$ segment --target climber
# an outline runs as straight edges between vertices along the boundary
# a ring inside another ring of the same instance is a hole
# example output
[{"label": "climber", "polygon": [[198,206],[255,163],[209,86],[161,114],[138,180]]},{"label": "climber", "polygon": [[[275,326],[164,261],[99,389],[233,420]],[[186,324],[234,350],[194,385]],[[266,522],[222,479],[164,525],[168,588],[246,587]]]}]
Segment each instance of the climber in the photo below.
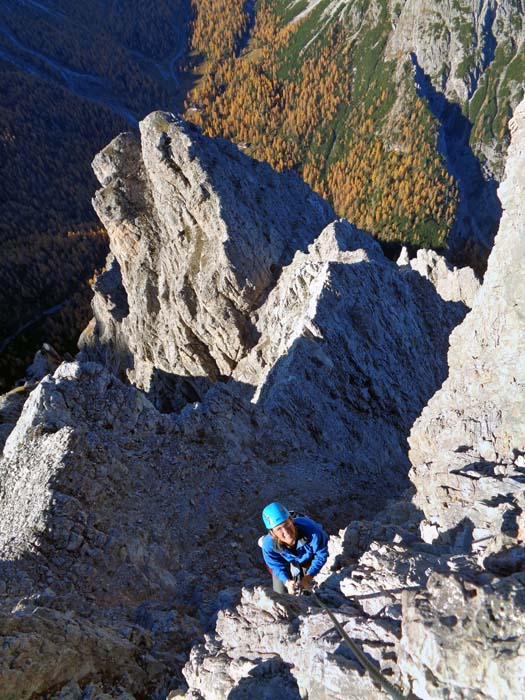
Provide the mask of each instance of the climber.
[{"label": "climber", "polygon": [[261,541],[264,561],[272,574],[273,588],[277,593],[297,594],[311,586],[313,578],[321,569],[328,559],[328,536],[319,524],[305,516],[294,517],[282,503],[274,502],[266,506],[261,514],[268,533]]}]

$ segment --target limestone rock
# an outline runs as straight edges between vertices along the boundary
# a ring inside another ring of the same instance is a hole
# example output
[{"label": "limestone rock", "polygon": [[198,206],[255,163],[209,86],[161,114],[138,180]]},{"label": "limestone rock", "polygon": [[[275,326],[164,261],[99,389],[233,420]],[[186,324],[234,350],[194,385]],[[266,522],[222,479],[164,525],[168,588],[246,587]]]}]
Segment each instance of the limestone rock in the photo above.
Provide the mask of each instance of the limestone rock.
[{"label": "limestone rock", "polygon": [[[333,626],[328,616],[319,606],[316,600],[308,597],[277,596],[266,589],[257,588],[252,591],[243,590],[240,605],[219,614],[213,636],[209,636],[204,644],[193,649],[184,671],[189,687],[187,699],[193,698],[195,693],[207,699],[216,700],[228,697],[244,697],[240,691],[250,684],[256,694],[269,687],[269,678],[276,683],[284,663],[288,668],[288,678],[296,682],[295,698],[306,697],[318,700],[342,700],[346,698],[379,698],[384,696],[360,670],[360,666]],[[447,570],[446,562],[429,553],[413,551],[408,547],[376,541],[364,555],[342,569],[336,564],[349,556],[350,538],[342,531],[341,536],[343,555],[341,559],[341,544],[336,536],[330,540],[330,558],[328,564],[316,578],[320,586],[317,593],[332,610],[348,634],[391,682],[401,685],[402,681],[397,661],[401,628],[401,602],[404,591],[422,588],[431,572],[437,569]],[[267,680],[257,686],[253,677],[260,677],[264,667]],[[370,523],[368,529],[378,528],[379,523]],[[262,662],[271,659],[272,664]]]},{"label": "limestone rock", "polygon": [[[140,144],[129,135],[120,136],[95,159],[95,169],[103,186],[94,203],[109,232],[112,251],[105,274],[95,283],[95,324],[83,336],[84,357],[94,354],[115,372],[121,361],[128,367],[127,376],[163,410],[183,409],[178,420],[187,437],[199,431],[212,440],[225,440],[238,458],[246,461],[254,453],[270,462],[289,465],[305,481],[330,473],[330,483],[340,482],[344,470],[350,488],[377,494],[379,509],[387,482],[396,491],[407,485],[406,435],[415,418],[446,375],[444,360],[450,331],[463,317],[467,307],[459,301],[443,301],[429,282],[417,275],[405,276],[384,257],[377,242],[345,221],[335,221],[331,208],[291,174],[278,175],[261,163],[257,164],[221,139],[207,139],[182,121],[158,112],[142,122]],[[433,360],[421,366],[420,352]],[[381,444],[373,437],[378,431],[384,436]]]},{"label": "limestone rock", "polygon": [[[444,303],[429,282],[418,275],[407,277],[400,275],[398,268],[383,256],[376,242],[343,220],[327,226],[306,252],[298,251],[290,264],[285,268],[259,311],[257,323],[260,339],[251,352],[240,361],[233,374],[234,379],[256,387],[253,402],[273,419],[268,422],[272,440],[290,444],[292,435],[302,448],[352,466],[357,478],[363,475],[369,489],[377,478],[383,484],[396,481],[404,463],[404,435],[435,387],[441,383],[446,369],[440,358],[445,356],[450,330],[467,311],[463,303]],[[421,353],[435,360],[422,366],[420,361]],[[373,436],[379,432],[383,435],[380,445]]]},{"label": "limestone rock", "polygon": [[[520,109],[513,124],[513,141],[507,173],[509,199],[502,197],[505,214],[482,290],[474,297],[473,310],[452,337],[450,376],[416,423],[411,438],[414,479],[417,489],[412,512],[404,505],[390,523],[388,514],[372,522],[354,523],[331,539],[329,569],[319,576],[322,594],[345,620],[350,636],[367,644],[381,625],[383,642],[366,648],[376,662],[419,697],[426,700],[438,698],[499,700],[520,695],[523,683],[521,638],[525,584],[523,577],[523,470],[525,463],[523,444],[523,379],[520,375],[523,353],[523,259],[522,240],[523,174]],[[184,671],[190,687],[187,697],[233,698],[248,683],[253,683],[262,659],[271,654],[277,679],[284,663],[292,664],[290,672],[297,683],[297,692],[316,698],[353,697],[357,688],[361,697],[373,697],[373,690],[358,686],[350,668],[345,671],[349,687],[336,684],[340,659],[334,654],[329,665],[319,653],[320,637],[316,641],[317,652],[305,678],[301,659],[311,659],[311,636],[302,638],[303,602],[256,592],[244,592],[240,606],[219,615],[215,635],[194,650]],[[296,292],[291,297],[300,332],[317,340],[326,336],[319,329],[322,314],[308,315],[308,307]],[[261,313],[260,322],[275,323],[275,338],[295,338],[296,328],[278,324],[280,299],[291,296],[279,293],[279,282],[268,298],[273,315]],[[267,358],[279,355],[279,347],[269,343],[253,350],[263,369]],[[351,252],[348,264],[376,262],[372,251]],[[418,507],[423,508],[422,534],[434,532],[424,543],[417,538]],[[253,382],[264,382],[256,400],[264,402],[268,381],[262,369]],[[293,291],[293,262],[281,277]],[[308,621],[317,631],[320,619],[312,609],[308,611]],[[404,279],[424,281],[422,275],[411,270]],[[304,287],[316,289],[312,273]],[[316,685],[318,669],[322,669],[323,685]],[[283,354],[294,356],[285,340]],[[238,367],[240,372],[250,360],[249,354]],[[221,678],[214,688],[212,678]]]},{"label": "limestone rock", "polygon": [[424,592],[406,592],[403,638],[401,645],[401,663],[404,673],[411,678],[413,690],[421,700],[501,700],[521,696],[524,679],[523,663],[525,623],[524,611],[525,601],[525,580],[522,573],[501,580],[493,579],[483,583],[476,579],[470,580],[456,574],[433,574]]},{"label": "limestone rock", "polygon": [[52,374],[65,359],[73,359],[67,355],[63,357],[55,350],[53,346],[48,343],[44,343],[41,348],[35,355],[33,361],[26,371],[25,381],[29,383],[35,383],[39,381],[48,374]]},{"label": "limestone rock", "polygon": [[515,113],[512,142],[509,152],[505,178],[499,190],[503,211],[501,223],[482,288],[464,322],[452,333],[449,355],[449,376],[442,388],[431,400],[414,426],[410,436],[412,470],[411,477],[417,488],[416,504],[424,511],[427,521],[436,528],[435,536],[450,532],[452,538],[468,532],[466,545],[479,538],[498,535],[503,531],[517,532],[516,519],[520,512],[523,489],[521,469],[517,461],[525,451],[525,266],[525,249],[523,225],[525,206],[525,102]]},{"label": "limestone rock", "polygon": [[[197,692],[207,700],[256,697],[299,699],[305,697],[326,700],[369,698],[378,700],[384,696],[373,684],[367,675],[362,675],[358,663],[341,647],[339,638],[329,617],[308,598],[281,600],[272,593],[257,588],[252,592],[243,590],[241,603],[236,609],[219,614],[215,634],[204,645],[193,649],[184,671],[191,693]],[[397,641],[395,635],[380,624],[366,621],[353,607],[346,605],[339,608],[336,613],[339,620],[352,636],[360,638],[366,651],[377,654],[377,647],[392,649]],[[187,698],[195,696],[188,693]]]},{"label": "limestone rock", "polygon": [[[218,588],[267,581],[256,544],[260,509],[277,491],[291,495],[299,503],[328,503],[348,479],[344,471],[327,473],[316,484],[316,498],[312,498],[312,480],[304,478],[304,470],[315,466],[303,462],[276,469],[242,445],[243,430],[237,450],[244,450],[244,461],[234,462],[231,442],[212,439],[192,428],[191,416],[164,416],[135,388],[124,385],[99,364],[74,362],[61,365],[53,376],[46,377],[30,395],[0,463],[0,503],[4,516],[0,522],[1,575],[5,673],[0,674],[0,695],[24,700],[73,681],[86,693],[86,678],[104,678],[112,687],[109,697],[116,698],[119,685],[129,694],[144,694],[149,686],[159,689],[175,675],[192,640],[200,637],[224,602],[216,599]],[[240,426],[245,405],[224,389],[209,393],[199,413],[215,428],[223,430],[235,419]],[[276,687],[296,687],[279,661]],[[9,671],[17,655],[30,661],[15,676]],[[59,645],[65,666],[53,663]],[[54,620],[51,626],[41,626],[41,617]],[[67,633],[72,625],[78,626],[78,635]],[[339,683],[344,683],[341,669],[335,670]],[[237,410],[229,420],[219,414]],[[48,635],[56,644],[43,644]],[[269,680],[262,668],[262,682]],[[41,615],[31,615],[36,606]]]},{"label": "limestone rock", "polygon": [[[323,522],[333,534],[329,563],[318,578],[321,596],[372,660],[395,682],[429,697],[469,698],[518,696],[521,625],[524,522],[520,490],[524,465],[522,391],[507,392],[511,374],[523,390],[522,275],[522,121],[516,116],[502,231],[472,312],[453,337],[450,375],[415,426],[412,437],[413,475],[418,491],[413,504],[405,499],[375,518],[380,505],[406,485],[406,439],[411,425],[445,378],[449,331],[465,317],[466,304],[437,294],[438,278],[455,274],[427,255],[423,275],[386,260],[375,242],[347,222],[333,220],[331,209],[290,175],[278,176],[219,140],[208,140],[167,115],[154,114],[143,123],[141,144],[129,135],[120,136],[96,160],[102,186],[96,203],[110,231],[113,258],[97,284],[94,328],[86,332],[84,355],[42,379],[27,400],[0,461],[0,567],[1,697],[77,700],[183,697],[194,700],[258,697],[323,700],[384,697],[342,643],[314,598],[275,597],[257,545],[262,505],[277,498]],[[487,665],[460,681],[477,643],[486,650]],[[442,496],[461,480],[469,486],[456,502]],[[419,540],[420,507],[427,520],[420,531],[437,533],[432,544]],[[121,369],[154,400],[114,375]],[[108,368],[85,359],[91,352],[108,363]],[[508,606],[503,613],[496,608],[499,594]],[[466,530],[459,519],[467,515],[474,529]],[[463,646],[449,637],[455,626]],[[480,545],[470,550],[469,531]],[[420,643],[428,627],[430,642]]]},{"label": "limestone rock", "polygon": [[[103,675],[123,678],[127,675],[134,677],[132,684],[138,689],[148,684],[147,671],[140,665],[138,646],[107,628],[97,625],[71,610],[57,611],[27,600],[25,605],[19,603],[15,610],[0,612],[0,633],[3,644],[3,652],[0,662],[0,689],[4,700],[19,700],[23,698],[40,697],[50,689],[62,686],[68,688],[55,696],[55,700],[79,700],[95,696],[81,692],[78,683],[90,676]],[[117,692],[104,698],[118,698]]]},{"label": "limestone rock", "polygon": [[[518,36],[523,37],[523,30],[516,30],[522,9],[509,1],[480,3],[470,0],[461,4],[452,2],[437,3],[427,0],[408,0],[404,2],[391,2],[392,9],[396,8],[392,29],[386,49],[386,57],[392,59],[411,52],[417,55],[418,61],[438,89],[443,89],[448,99],[454,102],[465,103],[474,93],[480,77],[489,66],[494,45],[502,44],[512,36],[519,42]],[[471,69],[465,77],[464,61],[468,58],[472,62]]]},{"label": "limestone rock", "polygon": [[404,590],[418,589],[424,586],[430,573],[441,567],[436,555],[415,550],[402,545],[373,542],[359,560],[358,566],[351,571],[349,575],[341,574],[339,588],[345,597],[357,601],[368,616],[390,616],[396,613],[391,609],[401,605],[401,595]]},{"label": "limestone rock", "polygon": [[0,453],[7,439],[17,422],[29,393],[34,389],[39,381],[47,374],[54,372],[63,359],[50,344],[45,343],[35,356],[31,365],[27,368],[26,375],[17,387],[3,395],[0,395]]},{"label": "limestone rock", "polygon": [[296,249],[307,246],[327,223],[335,218],[331,207],[292,173],[279,175],[268,166],[248,158],[227,141],[204,137],[192,126],[168,114],[158,112],[141,121],[141,142],[128,133],[118,137],[94,160],[94,169],[103,187],[94,198],[94,205],[109,234],[111,250],[118,262],[97,283],[98,294],[106,299],[107,311],[100,313],[103,302],[96,302],[97,326],[87,344],[94,344],[125,368],[134,384],[155,396],[179,388],[179,377],[187,377],[199,397],[199,384],[191,381],[194,376],[213,381],[228,375],[254,341],[253,315],[267,289],[283,265],[289,263]]},{"label": "limestone rock", "polygon": [[[180,654],[206,625],[206,602],[222,564],[215,552],[227,549],[212,538],[225,508],[231,509],[254,495],[244,483],[251,471],[232,464],[230,476],[220,468],[227,462],[206,445],[179,442],[180,429],[172,419],[159,413],[141,393],[119,381],[99,364],[66,363],[39,384],[27,401],[0,464],[0,506],[1,594],[0,623],[3,651],[0,679],[0,696],[16,700],[41,696],[74,680],[86,698],[89,679],[103,679],[111,698],[148,695],[150,688],[165,688],[181,663]],[[238,550],[245,568],[254,569],[253,557],[244,543]],[[222,578],[223,585],[238,580],[238,568],[232,563],[230,575]],[[219,537],[231,538],[231,529],[224,527]],[[248,531],[239,540],[254,538]]]},{"label": "limestone rock", "polygon": [[480,288],[480,284],[473,270],[469,267],[457,268],[448,263],[444,257],[431,250],[420,249],[413,260],[409,260],[407,251],[404,247],[397,262],[400,267],[408,270],[407,266],[414,271],[431,281],[440,297],[447,301],[455,301],[462,302],[470,309]]},{"label": "limestone rock", "polygon": [[522,694],[523,666],[520,662],[525,591],[523,545],[525,438],[523,419],[525,404],[525,295],[523,217],[525,198],[525,106],[522,102],[511,124],[512,137],[505,177],[499,191],[504,213],[484,282],[465,321],[452,334],[449,355],[449,377],[424,410],[410,434],[412,477],[417,489],[413,503],[425,513],[420,532],[436,551],[447,549],[447,572],[434,571],[421,591],[405,593],[403,601],[403,630],[399,660],[402,671],[417,696],[426,700],[449,697],[453,700],[483,698],[500,700]]}]

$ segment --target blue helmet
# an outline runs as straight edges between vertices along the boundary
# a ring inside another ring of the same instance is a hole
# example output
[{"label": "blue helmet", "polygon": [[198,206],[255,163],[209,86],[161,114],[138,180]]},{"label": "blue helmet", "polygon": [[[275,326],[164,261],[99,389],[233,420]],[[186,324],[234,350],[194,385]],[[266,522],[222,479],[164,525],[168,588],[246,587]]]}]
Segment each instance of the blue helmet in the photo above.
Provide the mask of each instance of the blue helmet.
[{"label": "blue helmet", "polygon": [[269,530],[286,521],[291,516],[289,511],[283,504],[276,502],[272,502],[263,509],[262,514],[262,518],[265,526]]}]

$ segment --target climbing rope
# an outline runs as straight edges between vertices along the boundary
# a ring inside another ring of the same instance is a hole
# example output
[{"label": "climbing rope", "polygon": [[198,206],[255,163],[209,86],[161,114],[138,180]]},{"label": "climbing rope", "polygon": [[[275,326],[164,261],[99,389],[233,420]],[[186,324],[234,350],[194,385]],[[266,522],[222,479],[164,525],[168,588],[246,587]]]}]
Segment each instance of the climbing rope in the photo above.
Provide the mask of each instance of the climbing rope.
[{"label": "climbing rope", "polygon": [[387,691],[394,700],[419,700],[411,693],[405,696],[402,691],[389,681],[382,673],[379,669],[375,667],[365,655],[354,641],[350,638],[329,608],[328,608],[314,590],[308,592],[313,596],[320,606],[329,616],[342,638],[348,645],[360,663],[373,679],[386,691]]}]

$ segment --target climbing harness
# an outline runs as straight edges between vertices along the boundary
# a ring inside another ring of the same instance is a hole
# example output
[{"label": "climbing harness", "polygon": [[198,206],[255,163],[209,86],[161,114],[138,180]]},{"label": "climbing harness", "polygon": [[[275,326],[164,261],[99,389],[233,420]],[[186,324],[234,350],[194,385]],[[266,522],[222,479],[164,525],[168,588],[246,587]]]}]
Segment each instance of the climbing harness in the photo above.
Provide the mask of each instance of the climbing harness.
[{"label": "climbing harness", "polygon": [[316,592],[311,589],[305,593],[312,595],[320,606],[329,616],[342,638],[348,645],[360,663],[373,679],[386,691],[387,691],[394,700],[419,700],[411,693],[406,695],[386,678],[379,669],[375,667],[365,655],[354,641],[350,638],[329,608],[325,604],[317,594]]}]

